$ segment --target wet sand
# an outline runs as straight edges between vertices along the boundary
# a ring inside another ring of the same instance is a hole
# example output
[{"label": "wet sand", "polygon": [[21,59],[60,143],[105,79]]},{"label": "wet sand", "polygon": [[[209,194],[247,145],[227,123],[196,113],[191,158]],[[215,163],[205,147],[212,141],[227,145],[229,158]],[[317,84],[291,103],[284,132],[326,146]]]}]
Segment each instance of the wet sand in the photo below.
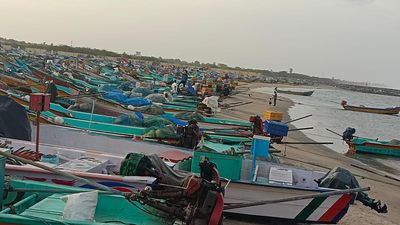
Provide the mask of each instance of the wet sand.
[{"label": "wet sand", "polygon": [[[385,225],[400,224],[400,189],[400,182],[353,167],[351,164],[359,165],[370,169],[375,172],[376,170],[358,161],[336,152],[322,145],[285,145],[274,144],[274,148],[282,151],[278,155],[282,163],[290,164],[314,170],[326,171],[330,168],[338,166],[348,169],[355,175],[361,186],[366,187],[372,187],[368,193],[371,198],[379,199],[388,205],[388,214],[380,214],[364,206],[359,202],[351,206],[349,211],[339,223],[342,225],[370,225],[381,224]],[[262,115],[265,110],[274,110],[284,112],[284,121],[289,121],[288,110],[294,103],[289,99],[278,97],[277,106],[275,107],[268,104],[269,95],[252,91],[255,88],[268,86],[267,84],[247,84],[243,83],[238,87],[239,93],[225,100],[224,103],[236,102],[241,101],[245,102],[252,101],[250,104],[222,110],[218,117],[224,118],[248,120],[251,115]],[[258,224],[282,225],[292,223],[276,221],[242,221],[238,219],[225,218],[224,224],[233,225]],[[294,131],[289,133],[289,137],[285,138],[286,141],[312,141],[302,133]],[[283,85],[269,85],[281,87]]]}]

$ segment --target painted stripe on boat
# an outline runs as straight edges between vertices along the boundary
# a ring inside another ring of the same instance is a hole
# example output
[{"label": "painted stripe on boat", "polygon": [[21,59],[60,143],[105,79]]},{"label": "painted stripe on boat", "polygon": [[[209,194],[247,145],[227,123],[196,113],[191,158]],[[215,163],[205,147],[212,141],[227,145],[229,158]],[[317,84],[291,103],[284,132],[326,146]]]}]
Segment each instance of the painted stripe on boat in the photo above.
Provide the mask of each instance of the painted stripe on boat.
[{"label": "painted stripe on boat", "polygon": [[321,197],[319,198],[315,198],[304,208],[303,209],[295,218],[296,220],[305,221],[325,200],[328,197]]},{"label": "painted stripe on boat", "polygon": [[318,221],[322,215],[324,215],[338,200],[341,196],[342,195],[336,195],[334,196],[330,196],[323,202],[321,206],[316,209],[307,219],[307,221]]},{"label": "painted stripe on boat", "polygon": [[350,201],[352,200],[353,196],[348,194],[344,194],[346,195],[342,195],[336,203],[326,212],[325,212],[319,220],[319,221],[324,222],[330,222],[334,220],[336,216],[340,213],[348,206]]}]

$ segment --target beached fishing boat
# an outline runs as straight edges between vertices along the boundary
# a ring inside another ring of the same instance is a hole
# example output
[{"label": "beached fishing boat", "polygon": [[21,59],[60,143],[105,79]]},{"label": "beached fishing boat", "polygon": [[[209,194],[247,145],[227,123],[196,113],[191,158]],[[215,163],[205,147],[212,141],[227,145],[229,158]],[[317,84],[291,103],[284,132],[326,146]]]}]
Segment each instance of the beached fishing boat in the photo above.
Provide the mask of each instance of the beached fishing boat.
[{"label": "beached fishing boat", "polygon": [[[25,76],[25,79],[28,85],[32,90],[34,92],[38,92],[45,93],[47,88],[45,83],[41,83],[40,81],[35,78],[27,76]],[[61,98],[70,96],[71,95],[75,93],[70,89],[66,87],[64,87],[60,85],[56,85],[58,90],[57,91],[58,95],[57,97]]]},{"label": "beached fishing boat", "polygon": [[[197,165],[201,156],[209,157],[212,162],[216,163],[220,171],[221,176],[231,181],[223,181],[223,186],[227,185],[225,192],[225,202],[229,205],[236,203],[255,202],[262,200],[284,198],[307,194],[316,194],[334,190],[329,188],[319,187],[315,181],[326,175],[324,172],[310,171],[295,167],[272,163],[264,161],[257,161],[258,172],[255,177],[251,175],[251,160],[242,158],[241,156],[232,156],[221,154],[216,154],[197,152],[190,161],[188,158],[188,152],[160,150],[159,146],[155,145],[149,145],[140,147],[136,147],[137,142],[132,142],[130,150],[147,152],[148,151],[158,152],[161,155],[169,155],[169,165],[185,170],[190,170],[194,172],[199,172]],[[345,215],[350,204],[354,198],[354,195],[345,194],[322,198],[317,198],[285,202],[274,204],[255,206],[244,208],[228,210],[224,211],[227,215],[254,216],[284,219],[302,222],[336,223]],[[51,146],[42,149],[48,152],[56,152],[60,155],[64,154],[62,148],[55,150],[51,150]],[[292,182],[282,181],[284,172],[289,177]],[[16,142],[16,148],[25,144],[18,141],[12,141],[11,147]],[[123,156],[114,156],[114,161],[119,157],[122,162]],[[117,147],[126,151],[128,150],[123,148],[124,144]],[[37,174],[40,176],[46,178],[47,174]],[[96,144],[92,143],[90,148],[95,148]],[[60,140],[55,140],[55,137],[50,139],[60,143]],[[92,141],[85,137],[85,142]],[[42,132],[46,132],[46,128],[44,128]],[[177,160],[172,163],[171,159]],[[114,149],[118,148],[114,145]]]},{"label": "beached fishing boat", "polygon": [[365,153],[382,155],[395,156],[400,157],[400,142],[395,140],[389,141],[383,141],[375,139],[364,138],[360,137],[356,137],[351,140],[352,141],[346,141],[349,146],[349,152],[354,153]]},{"label": "beached fishing boat", "polygon": [[[221,220],[223,205],[223,196],[218,189],[218,184],[208,182],[199,177],[192,176],[183,178],[182,186],[153,186],[154,190],[150,188],[132,191],[129,195],[119,191],[105,187],[86,179],[81,178],[65,171],[56,170],[56,174],[68,177],[73,177],[87,183],[88,188],[97,187],[107,192],[95,193],[87,189],[27,180],[21,180],[14,177],[9,178],[0,184],[3,201],[1,201],[3,209],[0,213],[0,223],[10,225],[42,225],[51,224],[60,225],[64,224],[79,225],[124,224],[157,225],[178,224],[218,225]],[[4,166],[5,158],[1,158],[2,164],[0,171],[2,182],[6,172]],[[9,150],[1,149],[2,153],[8,154]],[[82,194],[73,198],[70,194],[78,194]],[[85,213],[80,212],[84,206],[86,211]],[[16,158],[12,155],[7,157]],[[48,166],[46,170],[51,170]]]},{"label": "beached fishing boat", "polygon": [[348,102],[343,100],[341,103],[342,107],[346,110],[361,112],[372,113],[379,114],[394,115],[399,114],[400,110],[400,107],[383,108],[379,108],[360,106],[352,106],[347,104],[347,103]]},{"label": "beached fishing boat", "polygon": [[299,91],[287,90],[277,89],[278,94],[279,93],[288,94],[296,95],[307,96],[311,96],[314,92],[314,90],[310,91]]}]

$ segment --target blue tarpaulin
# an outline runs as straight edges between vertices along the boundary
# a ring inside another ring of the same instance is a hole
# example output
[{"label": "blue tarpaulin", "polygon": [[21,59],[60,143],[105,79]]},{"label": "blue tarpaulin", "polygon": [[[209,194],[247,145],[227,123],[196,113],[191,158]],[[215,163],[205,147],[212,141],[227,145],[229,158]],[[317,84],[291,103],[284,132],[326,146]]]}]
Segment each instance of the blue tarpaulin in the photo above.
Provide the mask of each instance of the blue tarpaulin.
[{"label": "blue tarpaulin", "polygon": [[178,119],[172,115],[168,114],[165,114],[161,116],[166,119],[167,119],[177,125],[182,126],[188,126],[188,122],[183,120]]},{"label": "blue tarpaulin", "polygon": [[129,98],[121,93],[117,92],[105,92],[103,96],[104,97],[118,102],[125,105],[140,106],[151,105],[152,103],[152,101],[148,99],[142,98]]}]

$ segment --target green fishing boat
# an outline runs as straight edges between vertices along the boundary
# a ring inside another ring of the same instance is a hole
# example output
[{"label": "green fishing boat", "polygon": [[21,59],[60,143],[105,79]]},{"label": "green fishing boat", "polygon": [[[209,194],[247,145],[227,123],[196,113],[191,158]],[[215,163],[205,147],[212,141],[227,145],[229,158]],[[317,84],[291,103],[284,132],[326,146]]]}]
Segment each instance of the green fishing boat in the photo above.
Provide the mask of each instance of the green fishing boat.
[{"label": "green fishing boat", "polygon": [[[220,223],[224,204],[222,195],[219,191],[215,191],[216,185],[211,183],[205,184],[203,179],[199,177],[188,176],[188,185],[198,185],[187,189],[186,184],[181,186],[157,187],[154,191],[148,188],[136,193],[125,193],[111,189],[84,179],[88,185],[92,184],[104,188],[105,192],[94,191],[87,189],[28,180],[20,180],[9,177],[5,178],[5,158],[0,156],[0,193],[3,197],[0,201],[0,223],[6,225],[62,225],[66,224],[75,225],[114,225],[125,224],[148,225],[181,224],[216,225]],[[73,175],[64,173],[66,177],[82,179]],[[8,149],[0,149],[2,153],[10,155]],[[56,170],[58,174],[62,173]]]},{"label": "green fishing boat", "polygon": [[389,141],[383,141],[375,139],[364,138],[360,137],[356,137],[350,141],[346,141],[349,146],[349,151],[352,153],[365,153],[383,155],[393,156],[400,157],[400,142],[395,140]]}]

